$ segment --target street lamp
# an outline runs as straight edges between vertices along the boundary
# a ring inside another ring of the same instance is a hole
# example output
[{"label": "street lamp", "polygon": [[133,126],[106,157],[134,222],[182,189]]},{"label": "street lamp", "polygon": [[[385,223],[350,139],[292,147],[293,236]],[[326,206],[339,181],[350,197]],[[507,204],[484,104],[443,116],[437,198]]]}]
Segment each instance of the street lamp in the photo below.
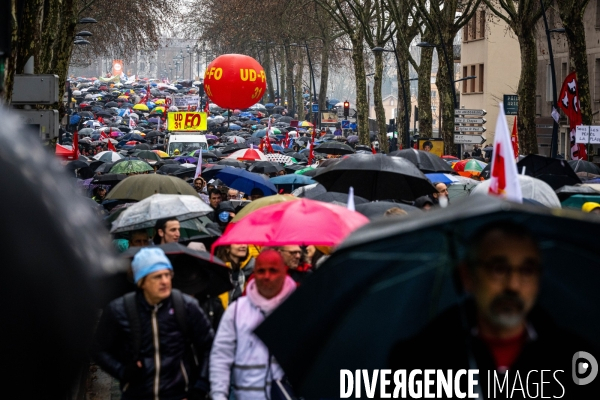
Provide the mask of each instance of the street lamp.
[{"label": "street lamp", "polygon": [[[443,40],[443,36],[438,25],[439,36],[440,34],[441,45],[448,70],[449,77],[454,109],[459,108],[457,104],[456,90],[454,83],[454,68],[449,59],[446,47]],[[426,42],[421,42],[416,45],[419,47],[437,47],[437,45]],[[461,153],[460,145],[457,145],[456,148],[457,155],[460,157]],[[452,118],[452,122],[454,125],[454,121]]]},{"label": "street lamp", "polygon": [[410,148],[410,123],[409,118],[408,101],[404,81],[396,49],[395,43],[393,37],[390,37],[392,42],[393,50],[388,50],[381,47],[376,47],[371,50],[374,52],[392,52],[394,53],[397,65],[397,72],[399,76],[402,89],[404,108],[405,116],[404,120],[405,130],[404,139],[406,148]]},{"label": "street lamp", "polygon": [[187,52],[190,59],[190,80],[193,80],[192,63],[192,51],[189,44],[186,47]]},{"label": "street lamp", "polygon": [[[543,0],[540,0],[542,13],[546,34],[548,45],[550,62],[551,72],[553,101],[552,102],[553,111],[558,111],[557,100],[557,91],[555,69],[553,53],[551,41],[551,32],[562,33],[566,32],[564,28],[549,29]],[[553,116],[553,127],[551,141],[551,158],[556,158],[558,151],[558,122]]]},{"label": "street lamp", "polygon": [[454,79],[454,83],[462,81],[469,80],[477,78],[477,76],[468,76],[466,77],[455,80]]},{"label": "street lamp", "polygon": [[95,18],[87,17],[83,17],[85,18],[81,18],[78,22],[78,24],[84,24],[97,23],[97,20],[93,19]]}]

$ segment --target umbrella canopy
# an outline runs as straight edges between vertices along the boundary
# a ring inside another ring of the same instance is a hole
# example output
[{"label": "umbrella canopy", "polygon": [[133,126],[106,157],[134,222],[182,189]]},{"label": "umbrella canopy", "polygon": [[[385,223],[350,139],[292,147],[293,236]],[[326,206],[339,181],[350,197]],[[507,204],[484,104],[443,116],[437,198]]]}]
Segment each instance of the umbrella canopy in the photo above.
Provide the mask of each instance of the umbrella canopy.
[{"label": "umbrella canopy", "polygon": [[422,172],[412,163],[405,159],[397,157],[391,157],[381,154],[356,154],[343,159],[336,163],[324,168],[313,179],[320,183],[329,191],[348,193],[350,186],[354,187],[355,194],[370,200],[397,200],[412,201],[421,196],[436,193],[437,191]]},{"label": "umbrella canopy", "polygon": [[237,168],[246,169],[246,164],[245,164],[241,161],[240,161],[233,159],[226,158],[217,162],[217,165],[229,166]]},{"label": "umbrella canopy", "polygon": [[530,176],[543,180],[552,186],[554,190],[566,185],[573,185],[581,183],[581,180],[573,170],[568,162],[564,160],[555,159],[531,154],[518,161],[517,166],[519,173],[523,173]]},{"label": "umbrella canopy", "polygon": [[314,148],[314,151],[325,154],[341,155],[350,154],[354,153],[354,149],[346,144],[337,142],[326,142]]},{"label": "umbrella canopy", "polygon": [[589,186],[578,185],[576,186],[564,186],[556,190],[556,194],[561,202],[576,194],[583,195],[600,196],[600,192]]},{"label": "umbrella canopy", "polygon": [[147,162],[140,160],[125,160],[127,161],[122,161],[113,165],[109,172],[119,174],[128,174],[148,172],[153,170],[152,166],[150,166]]},{"label": "umbrella canopy", "polygon": [[[590,309],[589,304],[600,303],[600,293],[597,289],[600,273],[597,263],[596,238],[594,234],[600,226],[600,217],[582,219],[580,213],[512,203],[496,198],[473,196],[443,209],[409,215],[400,222],[388,218],[370,224],[355,232],[340,246],[311,279],[307,280],[255,330],[285,371],[297,394],[309,398],[338,398],[340,391],[340,369],[389,369],[388,360],[390,349],[397,341],[414,337],[433,317],[462,300],[456,287],[453,271],[474,233],[484,225],[509,220],[527,227],[540,242],[544,267],[538,304],[560,327],[569,331],[575,330],[597,348],[600,344],[600,307]],[[393,304],[393,315],[390,319],[390,308]]]},{"label": "umbrella canopy", "polygon": [[254,161],[258,160],[262,161],[266,161],[268,160],[264,153],[257,149],[241,149],[230,154],[226,159],[231,159],[245,161]]},{"label": "umbrella canopy", "polygon": [[298,198],[294,196],[287,194],[282,195],[278,194],[276,195],[266,196],[258,199],[251,202],[239,211],[236,215],[230,222],[233,223],[237,222],[244,217],[257,210],[264,207],[274,204],[280,203],[286,201],[291,201],[298,200]]},{"label": "umbrella canopy", "polygon": [[600,202],[600,194],[574,194],[566,199],[561,203],[563,208],[578,209],[580,211],[584,203],[589,202],[596,202],[596,203]]},{"label": "umbrella canopy", "polygon": [[270,174],[277,173],[285,169],[278,163],[270,161],[259,161],[250,165],[248,169],[249,172],[266,174]]},{"label": "umbrella canopy", "polygon": [[284,189],[288,193],[289,193],[296,189],[296,188],[316,183],[314,180],[307,176],[299,174],[291,174],[287,175],[283,175],[271,178],[270,179],[271,183],[275,185],[278,190]]},{"label": "umbrella canopy", "polygon": [[95,176],[91,182],[91,184],[98,185],[106,185],[110,186],[118,184],[120,182],[128,177],[127,175],[123,174],[105,174],[101,175]]},{"label": "umbrella canopy", "polygon": [[244,169],[240,169],[231,167],[227,167],[216,174],[216,177],[222,181],[227,186],[248,194],[255,188],[262,190],[265,196],[277,193],[277,190],[273,184],[263,175],[249,172]]},{"label": "umbrella canopy", "polygon": [[140,151],[136,151],[134,154],[136,157],[150,161],[160,161],[160,156],[154,152],[149,150],[142,150]]},{"label": "umbrella canopy", "polygon": [[170,157],[169,154],[163,151],[159,150],[151,150],[155,153],[161,158],[168,158]]},{"label": "umbrella canopy", "polygon": [[156,223],[159,219],[174,217],[181,221],[206,215],[214,210],[196,195],[155,194],[129,207],[123,212],[119,216],[112,224],[111,233],[125,232],[134,230],[154,227]]},{"label": "umbrella canopy", "polygon": [[453,171],[447,163],[434,153],[410,148],[392,152],[388,155],[405,158],[417,166],[417,168],[423,172],[428,173],[439,172],[443,173],[445,172],[450,173]]},{"label": "umbrella canopy", "polygon": [[[314,194],[309,191],[304,197],[307,198],[328,203],[332,203],[337,202],[347,204],[349,195],[347,194],[349,193],[329,192],[320,193],[316,190]],[[370,201],[359,196],[354,196],[354,200],[355,204],[364,204]]]},{"label": "umbrella canopy", "polygon": [[[546,183],[539,179],[524,175],[518,175],[519,183],[521,187],[523,198],[526,199],[533,200],[547,207],[554,208],[561,208],[560,200],[552,188]],[[490,180],[485,180],[472,190],[472,194],[488,195],[491,182]]]},{"label": "umbrella canopy", "polygon": [[600,175],[600,167],[593,163],[585,160],[571,160],[567,161],[575,173],[580,172],[586,172],[591,174]]},{"label": "umbrella canopy", "polygon": [[104,162],[115,162],[120,160],[124,158],[122,155],[116,152],[110,151],[104,151],[95,155],[93,158]]},{"label": "umbrella canopy", "polygon": [[[230,278],[230,269],[217,258],[211,258],[210,253],[198,251],[189,248],[178,243],[169,243],[156,246],[158,248],[162,249],[171,262],[174,274],[172,282],[173,287],[180,290],[184,293],[191,295],[198,295],[198,297],[213,296],[217,296],[233,288]],[[141,248],[139,247],[133,247],[122,253],[122,257],[133,258]]]},{"label": "umbrella canopy", "polygon": [[347,208],[308,199],[302,199],[295,201],[286,201],[261,208],[241,219],[213,244],[213,249],[218,246],[240,243],[245,243],[265,246],[302,245],[312,245],[336,246],[353,231],[368,222],[367,218],[360,214],[349,210]]},{"label": "umbrella canopy", "polygon": [[157,174],[143,174],[131,176],[121,182],[112,189],[106,196],[106,200],[133,200],[140,201],[157,193],[166,194],[192,195],[197,196],[196,191],[182,179],[176,177]]},{"label": "umbrella canopy", "polygon": [[390,202],[386,201],[380,201],[376,202],[369,202],[360,204],[356,204],[355,210],[359,212],[367,217],[372,221],[380,219],[383,217],[385,212],[391,208],[399,208],[407,212],[407,214],[416,213],[422,213],[423,211],[419,208],[401,203]]},{"label": "umbrella canopy", "polygon": [[234,144],[230,144],[220,150],[221,154],[225,155],[233,153],[238,150],[248,148],[248,146],[244,143],[238,143]]},{"label": "umbrella canopy", "polygon": [[294,163],[295,162],[291,159],[293,158],[288,155],[281,154],[275,153],[269,153],[264,156],[270,161],[286,165],[290,165]]}]

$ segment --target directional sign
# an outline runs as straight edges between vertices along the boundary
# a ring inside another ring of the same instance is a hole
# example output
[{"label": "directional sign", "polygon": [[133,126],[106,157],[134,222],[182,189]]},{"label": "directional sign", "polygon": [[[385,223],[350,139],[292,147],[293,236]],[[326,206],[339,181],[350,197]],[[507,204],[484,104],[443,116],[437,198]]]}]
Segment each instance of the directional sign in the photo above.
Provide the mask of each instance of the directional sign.
[{"label": "directional sign", "polygon": [[454,134],[454,143],[457,144],[482,144],[486,140],[482,135],[464,134]]},{"label": "directional sign", "polygon": [[341,121],[342,125],[342,129],[349,129],[350,127],[350,121],[348,120],[343,120]]},{"label": "directional sign", "polygon": [[455,115],[469,115],[484,116],[488,113],[485,110],[479,109],[480,110],[474,109],[455,109]]},{"label": "directional sign", "polygon": [[455,126],[454,132],[485,132],[486,130],[486,128],[482,126]]},{"label": "directional sign", "polygon": [[466,124],[484,124],[487,122],[485,118],[467,118],[455,117],[454,120],[455,123]]}]

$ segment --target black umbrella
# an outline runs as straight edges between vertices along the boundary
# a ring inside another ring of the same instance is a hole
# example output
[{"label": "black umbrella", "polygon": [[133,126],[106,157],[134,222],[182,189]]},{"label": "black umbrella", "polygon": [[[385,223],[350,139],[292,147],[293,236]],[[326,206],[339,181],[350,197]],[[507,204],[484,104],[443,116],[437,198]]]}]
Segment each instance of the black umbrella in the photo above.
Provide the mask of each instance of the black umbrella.
[{"label": "black umbrella", "polygon": [[101,174],[103,175],[98,175],[94,177],[90,184],[107,185],[111,186],[117,184],[121,181],[128,177],[128,175],[124,174]]},{"label": "black umbrella", "polygon": [[320,269],[308,279],[255,330],[285,371],[297,394],[309,398],[339,398],[341,370],[390,368],[387,361],[391,347],[398,341],[414,337],[435,315],[462,301],[454,277],[454,269],[465,253],[465,247],[478,229],[489,223],[511,221],[527,227],[542,244],[543,269],[538,305],[563,329],[576,332],[598,349],[600,342],[600,308],[588,305],[600,303],[598,256],[596,233],[600,227],[600,218],[596,216],[582,218],[579,212],[510,203],[494,197],[472,196],[442,209],[409,215],[399,223],[397,219],[390,218],[371,223],[358,230],[342,243]]},{"label": "black umbrella", "polygon": [[[348,193],[331,192],[327,192],[314,195],[313,196],[310,191],[303,197],[324,202],[331,203],[333,202],[346,203],[348,202]],[[370,202],[366,199],[355,195],[354,200],[355,204],[361,204]]]},{"label": "black umbrella", "polygon": [[230,144],[220,150],[220,151],[223,155],[230,154],[238,150],[248,148],[248,146],[244,143],[238,143],[234,144]]},{"label": "black umbrella", "polygon": [[145,138],[147,139],[161,136],[165,136],[165,133],[158,131],[154,130],[150,130],[146,135]]},{"label": "black umbrella", "polygon": [[232,159],[228,159],[226,158],[221,160],[216,163],[217,165],[230,166],[238,168],[246,169],[246,164],[240,161]]},{"label": "black umbrella", "polygon": [[407,149],[400,150],[389,153],[389,156],[395,156],[404,158],[410,161],[417,166],[418,169],[425,173],[432,173],[437,172],[446,173],[450,173],[454,172],[451,167],[447,163],[434,153],[409,148]]},{"label": "black umbrella", "polygon": [[582,182],[575,173],[567,161],[538,155],[530,154],[525,157],[521,160],[517,162],[517,167],[520,173],[524,172],[527,175],[543,180],[551,186],[555,190],[565,185],[574,185]]},{"label": "black umbrella", "polygon": [[573,195],[600,195],[598,191],[589,186],[563,186],[555,191],[558,197],[561,202],[567,199]]},{"label": "black umbrella", "polygon": [[569,160],[568,163],[571,167],[575,173],[580,172],[585,172],[596,175],[600,175],[600,167],[593,163],[585,160]]},{"label": "black umbrella", "polygon": [[285,169],[286,173],[293,173],[296,171],[306,168],[306,166],[305,165],[291,164],[292,165],[284,166],[284,171]]},{"label": "black umbrella", "polygon": [[215,178],[218,173],[222,170],[228,168],[228,166],[224,165],[214,165],[212,166],[202,170],[202,177],[207,181],[208,181]]},{"label": "black umbrella", "polygon": [[375,220],[383,217],[385,212],[391,208],[399,208],[409,213],[420,213],[423,211],[418,208],[414,206],[408,205],[402,203],[398,203],[385,201],[378,201],[376,202],[370,202],[363,204],[357,204],[355,208],[357,212],[361,213],[367,217],[371,220]]},{"label": "black umbrella", "polygon": [[319,153],[328,154],[341,155],[350,154],[354,153],[354,149],[347,145],[343,143],[335,142],[326,142],[314,148],[314,151]]},{"label": "black umbrella", "polygon": [[277,172],[282,171],[285,169],[279,163],[268,161],[259,161],[253,163],[248,167],[248,171],[251,172],[266,174],[279,173]]},{"label": "black umbrella", "polygon": [[66,164],[66,168],[69,170],[74,170],[89,167],[89,163],[88,165],[86,162],[78,160],[74,160],[76,161],[72,161]]},{"label": "black umbrella", "polygon": [[[195,295],[201,292],[203,296],[211,295],[216,296],[233,288],[231,282],[229,273],[230,269],[224,265],[222,261],[217,258],[211,259],[210,253],[194,250],[191,249],[178,243],[169,243],[156,246],[158,248],[162,249],[171,262],[174,274],[173,279],[173,287],[178,289],[190,295]],[[137,247],[133,247],[121,254],[127,258],[132,258],[143,248]]]},{"label": "black umbrella", "polygon": [[114,115],[113,114],[106,111],[98,111],[100,112],[96,112],[96,117],[105,117],[110,118]]},{"label": "black umbrella", "polygon": [[292,117],[288,116],[283,116],[279,118],[278,117],[278,122],[283,122],[288,123],[292,121],[293,119]]},{"label": "black umbrella", "polygon": [[[312,168],[306,171],[302,172],[302,175],[312,177],[316,176],[320,171],[316,168]],[[305,165],[304,167],[306,167]]]},{"label": "black umbrella", "polygon": [[313,179],[317,181],[326,187],[328,191],[348,192],[350,187],[354,187],[356,195],[372,200],[389,200],[412,201],[421,196],[438,192],[423,173],[413,164],[409,161],[398,157],[391,157],[381,154],[357,154],[342,160],[335,164],[322,169]]},{"label": "black umbrella", "polygon": [[175,174],[175,173],[183,170],[187,168],[180,166],[182,165],[178,163],[176,164],[167,164],[163,165],[158,169],[157,173],[167,175],[171,174],[171,175]]},{"label": "black umbrella", "polygon": [[119,106],[118,103],[114,102],[115,101],[110,101],[105,104],[105,107],[109,108],[110,107],[117,107]]}]

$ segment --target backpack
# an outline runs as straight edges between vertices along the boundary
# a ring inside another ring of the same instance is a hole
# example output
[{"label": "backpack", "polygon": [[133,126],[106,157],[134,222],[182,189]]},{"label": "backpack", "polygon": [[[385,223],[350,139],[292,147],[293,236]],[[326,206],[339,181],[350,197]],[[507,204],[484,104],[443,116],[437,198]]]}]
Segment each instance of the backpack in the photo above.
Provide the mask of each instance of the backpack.
[{"label": "backpack", "polygon": [[[192,370],[189,377],[197,378],[200,365],[196,350],[192,340],[192,334],[187,319],[184,300],[182,292],[177,289],[172,289],[171,297],[172,299],[175,317],[183,333],[186,349],[190,348],[191,352],[185,352],[184,354],[191,354],[192,358],[189,363]],[[136,302],[136,292],[131,292],[124,295],[124,299],[125,307],[131,329],[132,343],[133,360],[138,362],[141,346],[141,323]],[[194,382],[190,379],[190,383]]]}]

